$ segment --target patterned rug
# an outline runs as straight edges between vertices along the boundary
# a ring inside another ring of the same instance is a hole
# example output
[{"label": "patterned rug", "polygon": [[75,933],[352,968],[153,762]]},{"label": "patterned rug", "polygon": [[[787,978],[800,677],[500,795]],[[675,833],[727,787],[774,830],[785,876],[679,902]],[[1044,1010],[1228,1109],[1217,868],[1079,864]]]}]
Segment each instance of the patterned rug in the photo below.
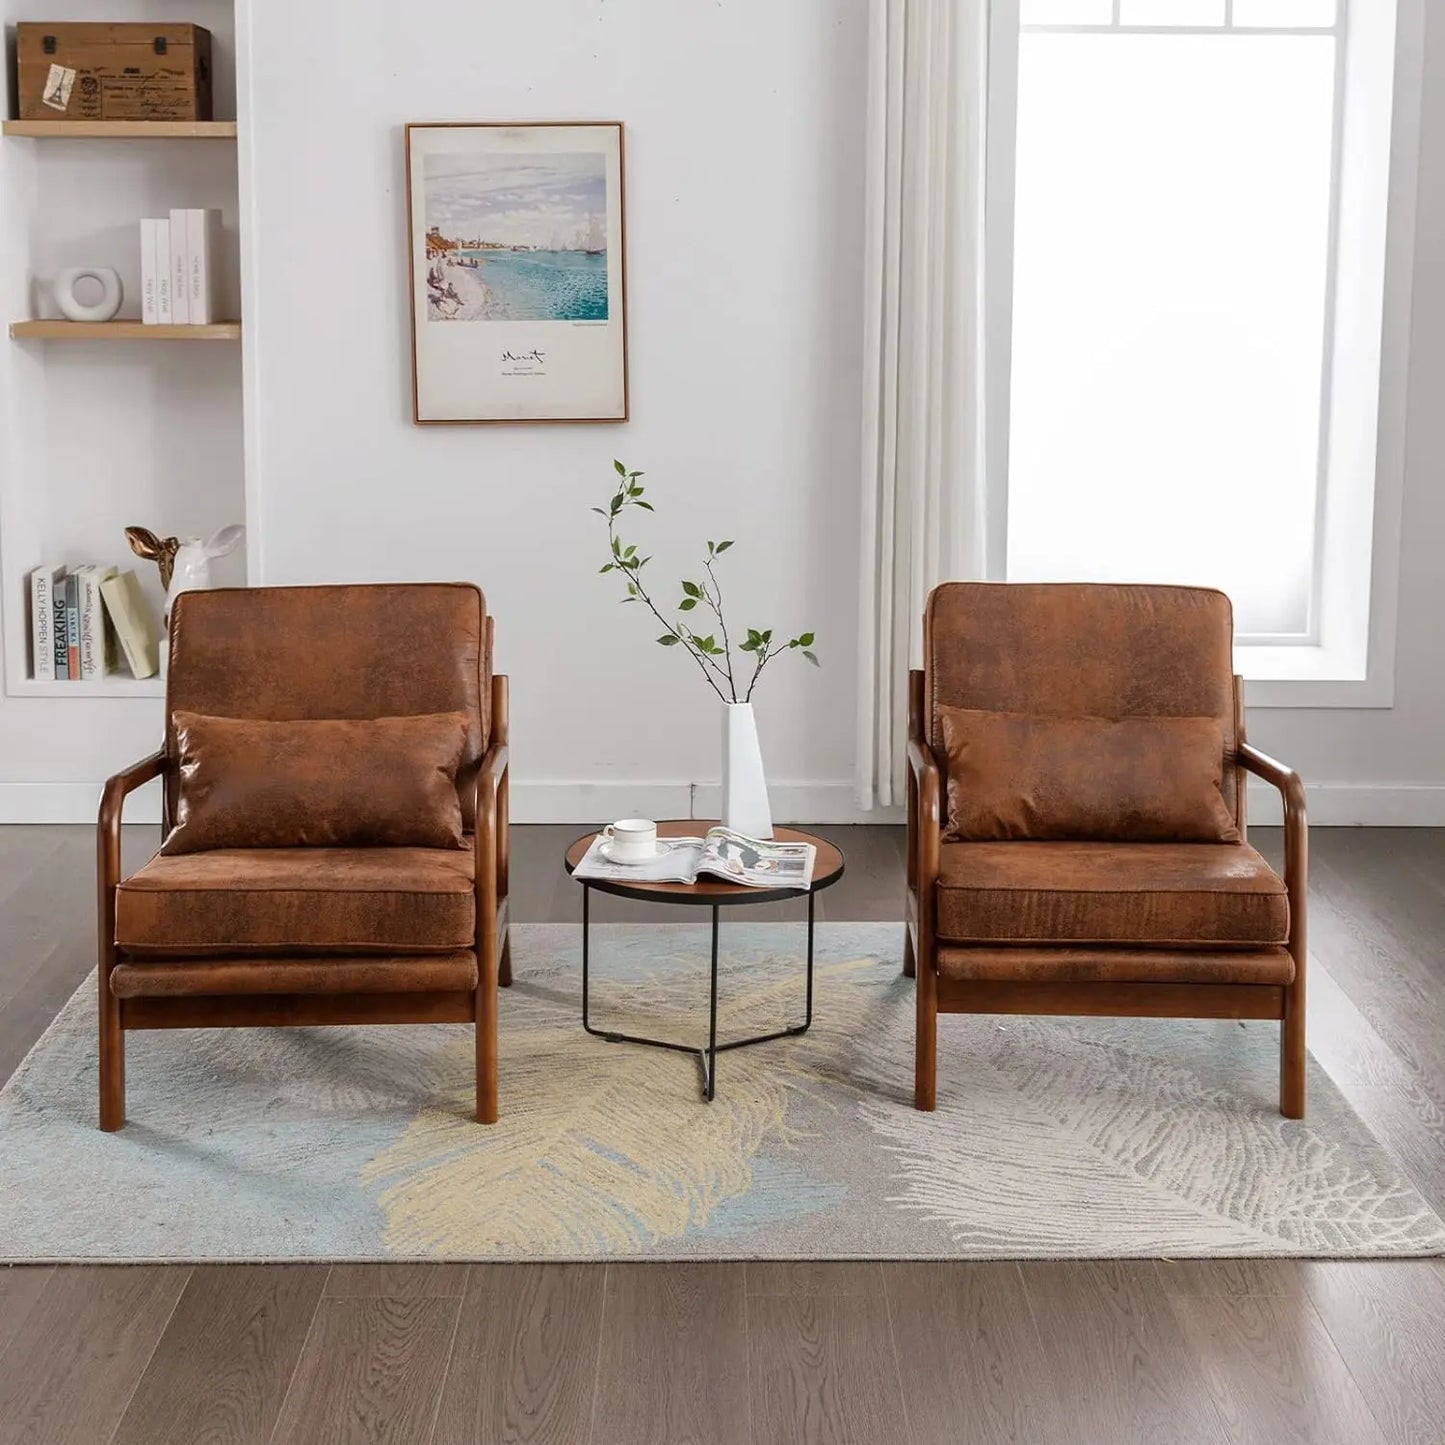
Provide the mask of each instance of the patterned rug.
[{"label": "patterned rug", "polygon": [[[142,1033],[128,1036],[129,1126],[112,1136],[95,1129],[94,980],[79,990],[0,1095],[0,1259],[129,1261],[676,1258],[1402,1256],[1445,1251],[1445,1228],[1312,1059],[1308,1122],[1283,1121],[1275,1106],[1277,1027],[1266,1024],[946,1017],[940,1023],[939,1110],[930,1116],[911,1109],[913,985],[899,976],[900,925],[820,924],[814,1029],[805,1036],[721,1055],[716,1102],[700,1101],[698,1063],[687,1055],[599,1041],[580,1029],[580,930],[560,924],[513,929],[516,985],[502,996],[502,1123],[488,1130],[472,1123],[472,1031],[458,1026]],[[642,1034],[698,1038],[706,1032],[706,928],[624,925],[594,930],[594,1022]],[[801,925],[724,923],[719,1035],[736,1037],[793,1022],[802,1011]]]}]

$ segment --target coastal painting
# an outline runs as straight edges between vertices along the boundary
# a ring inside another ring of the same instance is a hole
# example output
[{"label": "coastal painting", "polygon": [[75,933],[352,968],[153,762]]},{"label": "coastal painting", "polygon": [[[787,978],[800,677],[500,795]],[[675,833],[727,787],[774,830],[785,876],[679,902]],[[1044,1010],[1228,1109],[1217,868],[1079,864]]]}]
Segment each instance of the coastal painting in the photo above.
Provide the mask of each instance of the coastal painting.
[{"label": "coastal painting", "polygon": [[625,305],[623,140],[621,123],[496,125],[487,122],[407,126],[407,183],[411,260],[414,419],[419,423],[628,419]]},{"label": "coastal painting", "polygon": [[514,153],[476,158],[446,155],[426,157],[425,170],[428,320],[433,322],[506,320],[605,322],[608,318],[606,161],[601,154],[561,154],[536,158]]}]

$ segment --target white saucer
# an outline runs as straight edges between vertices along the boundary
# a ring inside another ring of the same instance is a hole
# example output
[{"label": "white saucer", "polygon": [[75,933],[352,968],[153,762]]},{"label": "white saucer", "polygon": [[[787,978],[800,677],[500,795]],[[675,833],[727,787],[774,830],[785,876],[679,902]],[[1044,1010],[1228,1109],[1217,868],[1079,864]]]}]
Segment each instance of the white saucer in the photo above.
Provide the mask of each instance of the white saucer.
[{"label": "white saucer", "polygon": [[625,858],[614,855],[611,843],[604,841],[599,846],[599,854],[609,862],[618,866],[644,866],[665,856],[671,851],[671,845],[660,839],[656,845],[656,850],[651,856],[642,858]]}]

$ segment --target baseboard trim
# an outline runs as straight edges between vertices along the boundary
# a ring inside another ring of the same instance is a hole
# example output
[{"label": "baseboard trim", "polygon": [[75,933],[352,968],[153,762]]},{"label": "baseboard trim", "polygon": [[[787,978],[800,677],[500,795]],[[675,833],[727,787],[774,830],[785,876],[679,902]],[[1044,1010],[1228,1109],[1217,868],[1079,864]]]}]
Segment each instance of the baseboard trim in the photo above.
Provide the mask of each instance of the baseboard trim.
[{"label": "baseboard trim", "polygon": [[[664,818],[717,817],[720,791],[719,784],[657,781],[628,782],[512,781],[512,821],[519,823],[591,823],[628,816]],[[1382,785],[1324,783],[1307,786],[1309,821],[1319,826],[1445,827],[1445,785],[1421,784]],[[0,782],[0,824],[88,824],[96,821],[101,782]],[[779,823],[881,824],[902,822],[902,808],[864,810],[857,807],[851,782],[777,782],[769,788],[775,818]],[[1278,825],[1283,815],[1277,791],[1251,780],[1248,805],[1250,822],[1262,826]],[[125,821],[156,824],[160,818],[160,789],[152,782],[126,799]]]},{"label": "baseboard trim", "polygon": [[[1306,803],[1309,822],[1315,826],[1426,827],[1445,827],[1445,785],[1420,784],[1384,785],[1321,783],[1306,785]],[[1248,791],[1248,817],[1251,824],[1273,826],[1282,823],[1283,811],[1279,792],[1269,785],[1251,779]]]}]

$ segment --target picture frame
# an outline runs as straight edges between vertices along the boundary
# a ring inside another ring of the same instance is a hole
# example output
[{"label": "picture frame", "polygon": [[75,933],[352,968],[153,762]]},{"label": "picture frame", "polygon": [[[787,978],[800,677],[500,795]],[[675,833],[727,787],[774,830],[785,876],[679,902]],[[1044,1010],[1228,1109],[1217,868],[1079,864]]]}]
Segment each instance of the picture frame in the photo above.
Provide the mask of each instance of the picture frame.
[{"label": "picture frame", "polygon": [[622,122],[412,122],[405,129],[413,420],[418,425],[628,421],[631,413],[628,366],[624,127]]}]

